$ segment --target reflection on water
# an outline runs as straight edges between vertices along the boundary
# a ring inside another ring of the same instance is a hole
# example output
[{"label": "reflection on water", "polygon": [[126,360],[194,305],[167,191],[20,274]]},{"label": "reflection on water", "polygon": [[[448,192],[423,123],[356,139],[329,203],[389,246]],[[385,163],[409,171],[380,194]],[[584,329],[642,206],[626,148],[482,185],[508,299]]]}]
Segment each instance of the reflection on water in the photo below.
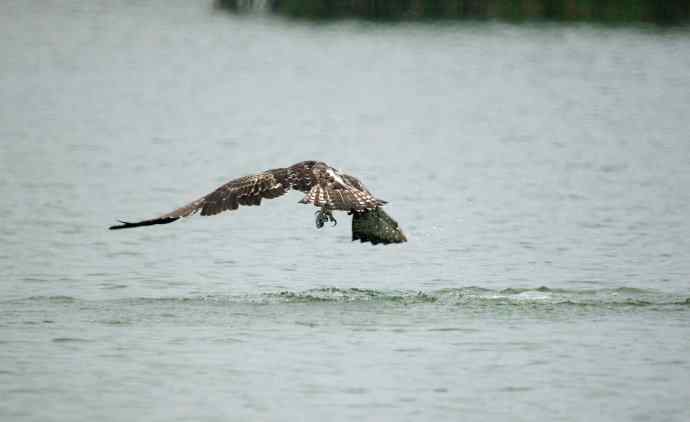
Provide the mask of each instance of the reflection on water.
[{"label": "reflection on water", "polygon": [[[684,420],[688,418],[688,275],[690,271],[690,150],[686,112],[690,103],[690,39],[683,31],[657,34],[625,29],[484,24],[388,25],[349,22],[316,26],[262,17],[240,17],[214,12],[211,2],[162,2],[6,3],[0,21],[8,35],[0,40],[0,169],[0,241],[0,371],[1,420],[149,418],[153,419],[339,419],[506,419],[597,419]],[[122,233],[107,231],[116,218],[146,218],[181,205],[231,178],[307,159],[322,159],[363,179],[403,228],[411,241],[401,246],[375,247],[350,242],[348,216],[335,228],[314,229],[312,208],[297,205],[298,193],[233,213]]]}]

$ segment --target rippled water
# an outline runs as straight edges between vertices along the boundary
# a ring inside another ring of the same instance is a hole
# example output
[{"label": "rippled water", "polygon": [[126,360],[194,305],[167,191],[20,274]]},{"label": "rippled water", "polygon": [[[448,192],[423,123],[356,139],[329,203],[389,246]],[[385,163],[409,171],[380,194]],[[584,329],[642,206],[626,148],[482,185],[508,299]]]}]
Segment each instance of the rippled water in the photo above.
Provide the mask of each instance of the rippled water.
[{"label": "rippled water", "polygon": [[[687,420],[690,416],[690,221],[690,148],[687,112],[690,102],[690,39],[686,31],[658,32],[618,28],[466,24],[378,25],[349,22],[315,26],[258,16],[234,17],[213,9],[211,2],[52,2],[7,2],[3,5],[0,68],[0,410],[1,420],[432,420]],[[107,232],[116,218],[137,219],[168,211],[234,177],[307,159],[322,159],[363,179],[401,225],[411,241],[403,245],[374,247],[350,242],[349,217],[341,214],[339,226],[315,230],[312,209],[298,204],[299,193],[235,213],[131,231]]]}]

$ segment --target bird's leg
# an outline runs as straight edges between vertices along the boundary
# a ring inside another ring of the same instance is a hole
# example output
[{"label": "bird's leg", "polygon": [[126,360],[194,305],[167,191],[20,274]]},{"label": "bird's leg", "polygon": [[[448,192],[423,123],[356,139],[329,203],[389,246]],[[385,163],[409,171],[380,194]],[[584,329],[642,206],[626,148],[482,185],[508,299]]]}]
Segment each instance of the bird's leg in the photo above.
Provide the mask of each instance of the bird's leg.
[{"label": "bird's leg", "polygon": [[319,210],[315,212],[316,216],[315,220],[316,228],[319,229],[323,227],[325,221],[321,210]]},{"label": "bird's leg", "polygon": [[324,226],[325,222],[329,221],[334,223],[333,226],[337,225],[337,221],[334,217],[331,210],[323,208],[315,212],[316,216],[315,224],[316,222],[316,227],[320,229]]}]

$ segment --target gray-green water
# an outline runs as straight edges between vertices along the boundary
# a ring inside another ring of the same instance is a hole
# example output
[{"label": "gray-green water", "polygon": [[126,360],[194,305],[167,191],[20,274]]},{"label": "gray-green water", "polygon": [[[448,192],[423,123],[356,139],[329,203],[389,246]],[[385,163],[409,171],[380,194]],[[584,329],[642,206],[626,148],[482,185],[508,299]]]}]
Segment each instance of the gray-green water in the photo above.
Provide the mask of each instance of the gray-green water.
[{"label": "gray-green water", "polygon": [[[349,22],[314,26],[256,16],[241,18],[215,12],[211,2],[15,2],[4,2],[0,16],[0,235],[0,419],[9,421],[84,420],[573,420],[684,421],[690,419],[690,122],[690,38],[685,31],[661,32],[565,26],[441,25],[374,25]],[[233,177],[306,159],[321,159],[356,174],[383,200],[411,239],[407,244],[387,247],[350,243],[348,216],[335,228],[314,229],[312,209],[297,204],[299,193],[230,214],[129,231],[106,231],[116,218],[143,218],[167,211]]]}]

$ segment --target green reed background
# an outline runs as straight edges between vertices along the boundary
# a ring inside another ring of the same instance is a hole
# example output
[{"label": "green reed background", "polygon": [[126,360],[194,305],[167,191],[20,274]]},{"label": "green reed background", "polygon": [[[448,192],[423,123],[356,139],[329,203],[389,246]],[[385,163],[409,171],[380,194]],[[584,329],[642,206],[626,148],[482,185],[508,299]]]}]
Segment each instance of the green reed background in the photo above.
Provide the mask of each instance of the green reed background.
[{"label": "green reed background", "polygon": [[[495,19],[507,21],[545,20],[558,21],[581,21],[611,23],[653,23],[663,25],[684,24],[690,22],[690,0],[267,0],[267,8],[276,13],[294,17],[318,19],[326,19],[346,17],[356,17],[375,20],[437,19]],[[256,0],[217,0],[216,5],[221,8],[236,10],[250,9],[257,4]]]}]

